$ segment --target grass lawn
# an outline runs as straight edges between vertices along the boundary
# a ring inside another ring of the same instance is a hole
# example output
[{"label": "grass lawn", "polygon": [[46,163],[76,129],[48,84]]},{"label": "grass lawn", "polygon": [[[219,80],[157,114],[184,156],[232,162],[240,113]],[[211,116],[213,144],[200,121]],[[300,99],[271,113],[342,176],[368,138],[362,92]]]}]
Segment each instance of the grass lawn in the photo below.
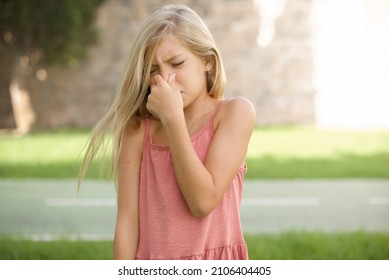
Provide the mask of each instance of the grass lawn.
[{"label": "grass lawn", "polygon": [[[249,146],[247,157],[248,171],[247,178],[283,179],[288,178],[355,178],[360,177],[389,178],[389,131],[341,131],[319,130],[313,128],[291,127],[274,127],[272,128],[259,128],[255,130]],[[88,131],[71,129],[46,132],[35,132],[23,137],[18,137],[10,135],[0,137],[0,178],[76,178],[83,148],[88,136]],[[94,164],[87,177],[92,178],[99,178],[98,164]]]},{"label": "grass lawn", "polygon": [[287,127],[282,128],[277,127],[273,128],[256,130],[251,139],[247,159],[249,169],[247,174],[248,178],[267,178],[271,179],[290,178],[372,178],[389,178],[389,131],[348,131],[320,130],[311,128]]},{"label": "grass lawn", "polygon": [[[368,233],[364,232],[346,233],[333,233],[329,234],[323,233],[295,232],[285,232],[277,235],[246,235],[246,241],[248,246],[250,259],[257,260],[339,260],[343,259],[352,260],[389,260],[389,233]],[[45,260],[58,259],[62,260],[69,259],[107,260],[112,259],[112,241],[65,241],[67,240],[44,242],[46,241],[30,241],[4,237],[0,239],[0,259],[41,259]]]},{"label": "grass lawn", "polygon": [[[299,178],[389,178],[389,131],[334,131],[297,127],[256,128],[250,143],[247,157],[248,171],[247,178],[274,179]],[[83,148],[88,136],[88,131],[71,129],[32,133],[23,137],[8,135],[0,136],[0,178],[76,178]],[[351,259],[389,259],[389,233],[368,233],[364,232],[338,233],[285,232],[273,235],[260,234],[256,235],[245,235],[251,259]],[[66,240],[46,242],[23,240],[0,236],[0,259],[112,259],[112,241],[72,241]],[[98,164],[94,164],[87,177],[99,178]]]}]

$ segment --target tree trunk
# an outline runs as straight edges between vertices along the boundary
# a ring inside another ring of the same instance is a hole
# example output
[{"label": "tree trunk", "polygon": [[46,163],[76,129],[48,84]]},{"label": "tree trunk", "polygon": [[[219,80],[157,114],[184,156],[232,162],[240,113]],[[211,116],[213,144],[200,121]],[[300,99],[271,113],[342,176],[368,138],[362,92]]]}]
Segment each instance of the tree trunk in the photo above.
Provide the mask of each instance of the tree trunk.
[{"label": "tree trunk", "polygon": [[12,65],[12,59],[11,50],[8,46],[0,44],[0,129],[15,129],[16,125],[13,112],[13,109],[10,92],[9,87],[10,89],[11,74],[10,70]]},{"label": "tree trunk", "polygon": [[12,68],[12,75],[10,85],[10,89],[13,111],[17,129],[15,130],[19,134],[25,134],[29,132],[32,126],[35,121],[35,114],[32,108],[30,100],[30,96],[26,86],[28,77],[31,75],[32,71],[30,64],[30,60],[28,56],[20,56],[18,52],[15,51],[14,56]]}]

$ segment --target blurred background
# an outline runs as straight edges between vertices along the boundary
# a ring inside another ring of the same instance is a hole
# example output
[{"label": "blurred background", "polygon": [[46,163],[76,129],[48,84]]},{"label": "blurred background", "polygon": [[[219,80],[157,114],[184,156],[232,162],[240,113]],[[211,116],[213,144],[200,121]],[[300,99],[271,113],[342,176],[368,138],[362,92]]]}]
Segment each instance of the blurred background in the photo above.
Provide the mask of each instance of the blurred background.
[{"label": "blurred background", "polygon": [[[228,81],[225,97],[244,96],[251,100],[257,110],[257,128],[254,132],[247,158],[249,168],[246,194],[242,206],[242,221],[252,253],[251,258],[310,259],[322,258],[389,259],[389,4],[389,0],[194,0],[173,1],[91,0],[86,1],[0,0],[0,208],[0,258],[78,258],[71,252],[55,256],[41,252],[46,245],[39,244],[30,257],[26,252],[12,253],[21,243],[31,239],[39,240],[78,239],[111,239],[115,216],[115,194],[112,184],[101,180],[97,166],[92,166],[84,191],[77,200],[74,193],[80,157],[90,129],[106,111],[122,78],[129,49],[140,23],[155,10],[167,3],[181,3],[190,6],[204,19],[219,46],[226,69]],[[110,258],[108,242],[97,244],[103,253],[92,252],[84,258]],[[36,213],[33,218],[27,218],[30,213]]]},{"label": "blurred background", "polygon": [[31,128],[53,128],[66,126],[87,127],[93,125],[106,110],[121,79],[131,41],[140,23],[154,10],[166,3],[184,3],[193,8],[206,22],[220,47],[228,77],[227,98],[240,95],[248,97],[257,108],[257,125],[301,124],[337,128],[389,128],[389,22],[388,18],[389,0],[298,0],[294,1],[280,0],[150,1],[85,1],[81,4],[39,1],[20,1],[20,7],[3,0],[2,11],[0,57],[1,64],[0,81],[0,128],[17,128],[22,131],[27,131]]}]

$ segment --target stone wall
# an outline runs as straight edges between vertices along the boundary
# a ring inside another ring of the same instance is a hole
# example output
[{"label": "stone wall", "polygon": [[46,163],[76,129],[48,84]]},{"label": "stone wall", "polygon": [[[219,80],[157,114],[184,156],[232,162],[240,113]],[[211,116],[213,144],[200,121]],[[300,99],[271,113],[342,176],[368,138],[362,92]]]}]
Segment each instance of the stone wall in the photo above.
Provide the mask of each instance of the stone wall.
[{"label": "stone wall", "polygon": [[275,0],[282,8],[279,16],[273,18],[274,35],[266,44],[258,45],[258,34],[266,16],[261,9],[266,9],[268,0],[215,0],[159,1],[155,0],[143,1],[106,0],[99,10],[96,24],[100,31],[100,43],[91,49],[89,59],[69,68],[52,68],[44,69],[47,76],[40,77],[35,75],[28,81],[31,97],[32,107],[35,113],[35,126],[41,128],[68,126],[88,127],[94,124],[105,112],[121,79],[132,38],[142,20],[163,4],[175,2],[189,5],[203,18],[213,34],[220,48],[226,69],[228,82],[225,94],[227,98],[235,96],[244,96],[250,99],[256,107],[258,125],[283,124],[311,124],[315,123],[314,100],[315,94],[312,85],[313,62],[309,19],[312,0],[297,0],[293,1]]}]

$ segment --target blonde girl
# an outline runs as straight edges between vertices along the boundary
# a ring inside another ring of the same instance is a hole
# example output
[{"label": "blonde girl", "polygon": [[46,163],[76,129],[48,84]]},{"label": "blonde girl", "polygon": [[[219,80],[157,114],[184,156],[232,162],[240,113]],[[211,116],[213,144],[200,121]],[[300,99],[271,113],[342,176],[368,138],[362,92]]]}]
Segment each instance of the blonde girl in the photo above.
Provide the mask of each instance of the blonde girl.
[{"label": "blonde girl", "polygon": [[98,151],[108,140],[112,150],[112,160],[111,173],[117,177],[117,217],[114,241],[114,259],[248,259],[248,254],[240,222],[240,206],[244,176],[246,172],[245,157],[248,145],[255,123],[255,112],[251,103],[242,97],[223,101],[225,75],[219,51],[210,32],[200,17],[191,9],[182,5],[168,5],[155,12],[145,21],[133,43],[123,82],[109,110],[96,126],[91,136],[81,170],[80,180],[84,176],[88,167]]}]

